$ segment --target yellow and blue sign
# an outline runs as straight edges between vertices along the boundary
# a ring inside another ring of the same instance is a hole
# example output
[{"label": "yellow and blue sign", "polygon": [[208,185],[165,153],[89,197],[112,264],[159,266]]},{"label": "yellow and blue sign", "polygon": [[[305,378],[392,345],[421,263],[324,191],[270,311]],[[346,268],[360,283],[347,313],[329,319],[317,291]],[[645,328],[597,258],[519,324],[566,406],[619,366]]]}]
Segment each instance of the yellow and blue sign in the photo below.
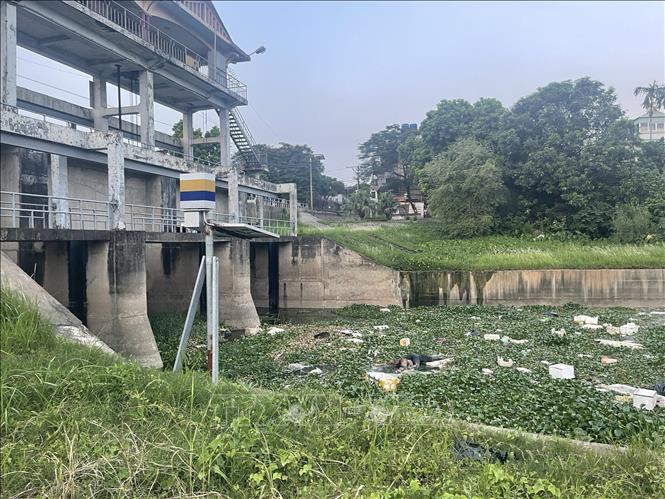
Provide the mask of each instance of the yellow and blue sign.
[{"label": "yellow and blue sign", "polygon": [[215,210],[215,175],[207,173],[189,173],[180,175],[180,203],[181,209],[196,211]]}]

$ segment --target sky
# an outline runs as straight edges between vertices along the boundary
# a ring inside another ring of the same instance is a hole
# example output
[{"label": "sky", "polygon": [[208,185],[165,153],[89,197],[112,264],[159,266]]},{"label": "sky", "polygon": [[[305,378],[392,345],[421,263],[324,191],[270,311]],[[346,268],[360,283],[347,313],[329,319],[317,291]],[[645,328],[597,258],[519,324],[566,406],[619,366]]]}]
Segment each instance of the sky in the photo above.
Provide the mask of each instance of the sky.
[{"label": "sky", "polygon": [[[234,41],[248,53],[263,44],[267,52],[252,57],[252,62],[233,65],[234,72],[248,87],[249,106],[240,109],[258,143],[276,144],[280,142],[309,145],[325,156],[326,173],[348,182],[352,180],[351,166],[358,164],[357,147],[373,133],[392,123],[419,123],[441,99],[463,98],[472,102],[482,97],[495,97],[507,106],[550,82],[589,76],[615,88],[620,104],[630,117],[641,114],[640,99],[632,94],[636,86],[665,81],[665,2],[243,2],[215,1],[215,5]],[[19,84],[56,96],[63,91],[43,87],[45,83],[66,90],[62,98],[87,106],[87,77],[75,76],[78,72],[20,49],[18,62]],[[161,107],[156,112],[157,128],[165,132],[180,115]],[[200,112],[194,125],[210,129],[214,124],[213,112],[206,117]]]}]

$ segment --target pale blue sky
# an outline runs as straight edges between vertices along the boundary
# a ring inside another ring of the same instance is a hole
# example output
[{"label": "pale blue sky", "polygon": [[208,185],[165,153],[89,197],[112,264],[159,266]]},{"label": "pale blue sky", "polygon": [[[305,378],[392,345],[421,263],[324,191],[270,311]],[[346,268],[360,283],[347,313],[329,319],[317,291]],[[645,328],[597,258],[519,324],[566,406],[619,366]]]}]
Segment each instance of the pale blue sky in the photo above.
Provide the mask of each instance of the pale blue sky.
[{"label": "pale blue sky", "polygon": [[[250,105],[241,110],[257,141],[273,144],[281,141],[309,145],[326,156],[326,173],[349,181],[353,174],[347,167],[357,163],[357,146],[376,131],[391,123],[419,122],[441,99],[495,97],[508,106],[548,82],[590,76],[616,88],[621,106],[632,116],[640,114],[640,100],[632,95],[635,86],[665,80],[665,3],[659,2],[237,2],[214,2],[234,41],[249,53],[261,44],[267,47],[266,53],[254,57],[252,62],[234,65],[235,74],[248,86]],[[19,84],[87,106],[87,77],[76,77],[77,72],[19,49]],[[176,113],[161,109],[156,114],[158,130],[169,131],[172,122],[180,118]],[[197,125],[211,127],[216,123],[211,112],[208,119],[197,116]],[[66,91],[44,87],[44,82]]]}]

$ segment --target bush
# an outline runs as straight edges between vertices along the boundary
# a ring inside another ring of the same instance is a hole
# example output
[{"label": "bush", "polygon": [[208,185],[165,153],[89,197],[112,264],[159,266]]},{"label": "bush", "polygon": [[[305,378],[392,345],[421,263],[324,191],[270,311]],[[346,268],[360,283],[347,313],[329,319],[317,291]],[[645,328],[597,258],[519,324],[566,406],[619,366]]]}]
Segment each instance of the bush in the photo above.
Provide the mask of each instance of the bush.
[{"label": "bush", "polygon": [[622,205],[617,207],[613,221],[613,233],[616,240],[623,243],[635,243],[645,241],[649,235],[653,233],[654,229],[649,211],[646,207],[639,205]]}]

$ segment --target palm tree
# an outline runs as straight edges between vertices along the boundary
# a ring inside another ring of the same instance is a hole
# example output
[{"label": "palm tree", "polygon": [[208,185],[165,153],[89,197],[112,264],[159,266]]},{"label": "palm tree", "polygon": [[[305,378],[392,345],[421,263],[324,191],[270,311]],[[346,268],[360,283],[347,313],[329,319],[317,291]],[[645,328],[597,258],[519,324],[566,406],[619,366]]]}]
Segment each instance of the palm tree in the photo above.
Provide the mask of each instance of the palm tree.
[{"label": "palm tree", "polygon": [[656,81],[653,81],[653,83],[645,87],[636,87],[634,91],[634,96],[644,95],[644,99],[641,106],[647,111],[649,118],[648,124],[649,128],[649,138],[651,141],[652,135],[652,118],[655,110],[665,105],[665,86],[658,85]]}]

